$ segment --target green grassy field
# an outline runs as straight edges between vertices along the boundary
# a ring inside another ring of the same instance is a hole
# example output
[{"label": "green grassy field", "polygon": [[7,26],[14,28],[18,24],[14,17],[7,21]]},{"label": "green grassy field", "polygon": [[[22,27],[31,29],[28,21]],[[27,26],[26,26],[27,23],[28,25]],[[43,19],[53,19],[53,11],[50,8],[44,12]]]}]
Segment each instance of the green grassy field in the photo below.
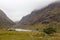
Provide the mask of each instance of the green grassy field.
[{"label": "green grassy field", "polygon": [[0,30],[0,40],[60,40],[60,33],[54,33],[54,35],[50,36],[46,35],[42,32],[38,33],[40,32],[20,32],[12,31]]}]

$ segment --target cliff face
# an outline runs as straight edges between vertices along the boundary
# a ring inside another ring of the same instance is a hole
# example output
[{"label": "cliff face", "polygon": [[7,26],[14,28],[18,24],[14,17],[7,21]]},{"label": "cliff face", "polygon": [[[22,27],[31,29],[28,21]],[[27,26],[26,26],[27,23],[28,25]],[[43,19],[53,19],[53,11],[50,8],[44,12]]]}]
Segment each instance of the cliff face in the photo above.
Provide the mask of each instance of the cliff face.
[{"label": "cliff face", "polygon": [[11,28],[9,27],[15,23],[7,17],[5,13],[1,10],[0,11],[0,27],[1,29],[4,28],[2,29],[7,28]]},{"label": "cliff face", "polygon": [[60,2],[56,2],[54,3],[53,3],[42,9],[33,11],[32,13],[22,18],[22,19],[19,23],[20,27],[22,25],[31,25],[39,23],[37,24],[41,23],[42,24],[47,24],[53,22],[60,22]]}]

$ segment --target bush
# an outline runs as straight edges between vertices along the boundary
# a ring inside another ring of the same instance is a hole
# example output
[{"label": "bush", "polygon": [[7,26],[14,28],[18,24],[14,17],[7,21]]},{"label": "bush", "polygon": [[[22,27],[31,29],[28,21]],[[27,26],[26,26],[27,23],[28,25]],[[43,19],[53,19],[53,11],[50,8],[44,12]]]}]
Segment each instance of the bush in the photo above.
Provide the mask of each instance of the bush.
[{"label": "bush", "polygon": [[52,34],[57,31],[54,29],[56,28],[50,27],[49,28],[43,29],[43,32],[49,35],[50,34]]}]

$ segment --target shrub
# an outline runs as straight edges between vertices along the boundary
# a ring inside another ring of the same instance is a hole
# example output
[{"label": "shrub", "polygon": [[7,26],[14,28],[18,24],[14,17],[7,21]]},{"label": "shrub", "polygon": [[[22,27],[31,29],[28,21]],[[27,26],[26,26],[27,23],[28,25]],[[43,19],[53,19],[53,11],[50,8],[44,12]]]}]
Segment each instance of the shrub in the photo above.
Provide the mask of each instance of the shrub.
[{"label": "shrub", "polygon": [[54,29],[56,28],[50,27],[49,28],[43,29],[43,32],[49,35],[50,34],[52,34],[57,31]]}]

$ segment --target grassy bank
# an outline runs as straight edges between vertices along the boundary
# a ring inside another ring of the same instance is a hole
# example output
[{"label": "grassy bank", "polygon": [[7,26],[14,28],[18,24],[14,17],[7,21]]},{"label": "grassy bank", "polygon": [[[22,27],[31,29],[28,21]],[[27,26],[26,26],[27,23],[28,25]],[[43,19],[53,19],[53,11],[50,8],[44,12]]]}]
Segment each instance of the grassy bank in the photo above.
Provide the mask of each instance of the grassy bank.
[{"label": "grassy bank", "polygon": [[49,35],[45,35],[42,31],[41,33],[35,32],[20,32],[12,31],[0,30],[0,40],[60,40],[60,33],[55,33],[54,35],[50,35],[49,37]]}]

